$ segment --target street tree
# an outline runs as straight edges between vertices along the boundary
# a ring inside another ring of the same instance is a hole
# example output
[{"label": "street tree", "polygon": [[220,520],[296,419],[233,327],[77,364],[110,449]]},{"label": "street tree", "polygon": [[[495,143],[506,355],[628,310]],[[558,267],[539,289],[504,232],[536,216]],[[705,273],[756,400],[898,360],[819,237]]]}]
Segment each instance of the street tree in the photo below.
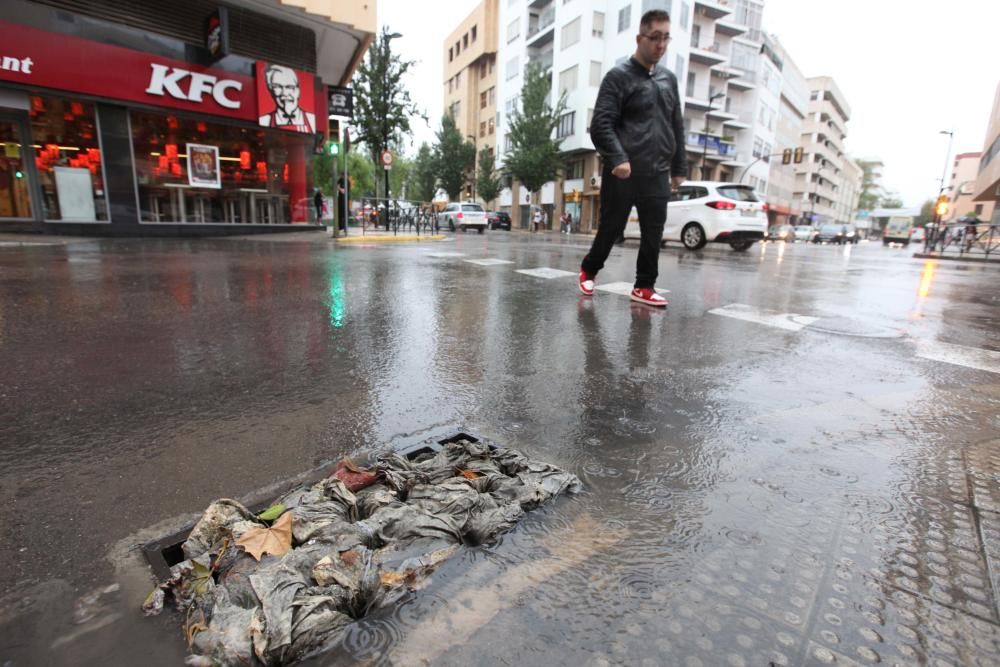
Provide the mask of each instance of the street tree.
[{"label": "street tree", "polygon": [[516,178],[531,192],[537,192],[546,183],[555,179],[561,166],[560,149],[561,139],[553,139],[553,134],[566,107],[565,95],[561,96],[554,108],[548,101],[552,89],[550,70],[532,62],[527,68],[520,96],[521,104],[511,115],[510,128],[511,149],[504,158],[504,169]]},{"label": "street tree", "polygon": [[861,210],[872,210],[878,207],[884,193],[880,183],[881,177],[881,170],[883,163],[877,159],[870,160],[858,160],[857,163],[863,170],[861,191],[859,196],[858,207]]},{"label": "street tree", "polygon": [[465,140],[450,113],[445,113],[441,121],[441,127],[436,136],[437,140],[434,150],[434,167],[440,187],[444,189],[451,200],[458,200],[466,180],[466,174],[475,159],[475,146]]},{"label": "street tree", "polygon": [[353,83],[355,98],[355,131],[351,138],[358,143],[363,142],[373,165],[378,164],[383,151],[401,143],[403,139],[411,134],[411,119],[416,118],[426,118],[413,101],[402,80],[416,61],[405,61],[391,51],[390,41],[400,35],[394,33],[390,34],[384,26],[382,31],[369,48],[366,57],[359,66],[354,76]]},{"label": "street tree", "polygon": [[904,204],[903,200],[895,193],[888,193],[879,199],[879,205],[884,208],[902,208]]},{"label": "street tree", "polygon": [[935,200],[929,199],[922,204],[920,212],[915,224],[922,226],[926,225],[934,220],[935,214]]},{"label": "street tree", "polygon": [[376,192],[375,170],[372,162],[366,154],[352,150],[347,156],[352,199],[367,197],[374,197]]},{"label": "street tree", "polygon": [[496,199],[502,189],[501,185],[501,181],[495,169],[493,149],[487,147],[479,154],[479,166],[476,183],[476,188],[479,196],[486,205]]},{"label": "street tree", "polygon": [[430,202],[434,197],[436,190],[437,176],[433,149],[426,143],[422,143],[414,160],[408,186],[409,193],[411,198],[422,202]]},{"label": "street tree", "polygon": [[412,173],[414,164],[412,159],[406,156],[402,147],[391,148],[394,156],[391,170],[389,170],[390,180],[390,188],[395,197],[400,198],[412,198],[412,194],[407,186]]}]

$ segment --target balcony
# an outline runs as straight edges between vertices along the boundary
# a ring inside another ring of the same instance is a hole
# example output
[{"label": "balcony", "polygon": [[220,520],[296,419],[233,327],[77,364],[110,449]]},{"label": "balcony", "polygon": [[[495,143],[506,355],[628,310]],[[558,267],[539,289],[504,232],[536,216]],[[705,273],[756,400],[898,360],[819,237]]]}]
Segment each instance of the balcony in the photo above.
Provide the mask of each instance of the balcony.
[{"label": "balcony", "polygon": [[734,167],[738,168],[748,166],[751,161],[748,155],[744,153],[732,153],[722,164],[725,166]]},{"label": "balcony", "polygon": [[707,154],[710,156],[717,156],[725,158],[736,154],[735,149],[735,145],[729,140],[713,134],[700,131],[692,131],[687,134],[686,141],[686,146],[693,152],[703,151],[706,149],[713,152]]},{"label": "balcony", "polygon": [[526,41],[526,45],[536,47],[554,41],[555,8],[551,7],[542,12],[537,18],[533,16],[529,18],[529,26]]},{"label": "balcony", "polygon": [[749,31],[748,27],[735,23],[718,19],[715,24],[716,34],[726,35],[732,37],[743,35]]},{"label": "balcony", "polygon": [[537,62],[543,70],[551,69],[553,62],[553,51],[549,50],[549,51],[529,57],[525,71],[527,71],[527,66]]},{"label": "balcony", "polygon": [[702,47],[691,46],[690,57],[691,61],[709,65],[712,66],[724,63],[729,57],[721,52],[721,48],[720,43],[716,42]]},{"label": "balcony", "polygon": [[695,0],[694,6],[696,15],[700,15],[715,20],[726,17],[732,13],[732,9],[728,7],[728,0],[719,0],[715,1],[707,0]]},{"label": "balcony", "polygon": [[527,3],[528,9],[540,9],[547,6],[552,4],[554,0],[531,0]]}]

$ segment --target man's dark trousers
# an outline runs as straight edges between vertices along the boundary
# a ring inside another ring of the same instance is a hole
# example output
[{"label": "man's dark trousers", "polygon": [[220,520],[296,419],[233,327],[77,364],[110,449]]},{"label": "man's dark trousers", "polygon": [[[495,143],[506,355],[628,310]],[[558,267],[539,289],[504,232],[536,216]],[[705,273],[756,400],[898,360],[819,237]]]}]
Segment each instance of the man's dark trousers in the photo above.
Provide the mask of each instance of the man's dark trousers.
[{"label": "man's dark trousers", "polygon": [[581,264],[581,269],[591,275],[596,275],[602,268],[618,236],[624,229],[633,205],[637,209],[641,234],[640,248],[637,258],[635,288],[653,288],[658,275],[658,258],[670,191],[670,172],[661,172],[649,174],[632,174],[627,180],[615,177],[607,167],[603,172],[601,188],[600,223],[590,251]]}]

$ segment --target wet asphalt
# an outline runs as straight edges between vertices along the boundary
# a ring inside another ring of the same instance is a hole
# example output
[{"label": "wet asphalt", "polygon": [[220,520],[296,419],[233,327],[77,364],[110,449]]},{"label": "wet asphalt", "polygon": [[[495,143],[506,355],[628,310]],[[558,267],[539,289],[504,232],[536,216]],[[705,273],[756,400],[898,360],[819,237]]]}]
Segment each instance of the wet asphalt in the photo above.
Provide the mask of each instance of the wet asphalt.
[{"label": "wet asphalt", "polygon": [[[588,244],[587,236],[491,232],[423,243],[338,246],[320,233],[212,240],[88,240],[56,245],[0,245],[0,664],[182,664],[185,652],[179,617],[142,618],[137,607],[154,582],[136,545],[185,526],[216,497],[244,497],[335,462],[346,454],[465,431],[567,468],[583,480],[585,492],[538,510],[496,544],[468,549],[441,568],[429,587],[351,628],[343,644],[314,664],[814,665],[818,664],[995,665],[1000,659],[1000,297],[997,266],[924,261],[902,247],[757,244],[744,254],[716,245],[694,253],[672,246],[661,252],[659,287],[669,290],[666,311],[631,303],[626,296],[603,291],[588,299],[577,292],[575,273]],[[616,248],[597,285],[632,281],[637,244]],[[537,268],[568,272],[553,278],[519,273]]]}]

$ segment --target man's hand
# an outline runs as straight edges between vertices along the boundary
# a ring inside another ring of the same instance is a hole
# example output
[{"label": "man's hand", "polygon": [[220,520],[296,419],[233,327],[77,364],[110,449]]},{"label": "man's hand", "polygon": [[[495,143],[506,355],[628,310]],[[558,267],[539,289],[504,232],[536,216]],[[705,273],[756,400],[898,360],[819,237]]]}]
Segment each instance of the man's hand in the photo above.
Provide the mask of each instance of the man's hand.
[{"label": "man's hand", "polygon": [[616,166],[612,170],[612,174],[616,177],[620,179],[628,179],[631,174],[631,169],[630,162],[626,161]]},{"label": "man's hand", "polygon": [[680,186],[687,178],[684,176],[672,176],[671,179],[672,189],[677,190]]}]

